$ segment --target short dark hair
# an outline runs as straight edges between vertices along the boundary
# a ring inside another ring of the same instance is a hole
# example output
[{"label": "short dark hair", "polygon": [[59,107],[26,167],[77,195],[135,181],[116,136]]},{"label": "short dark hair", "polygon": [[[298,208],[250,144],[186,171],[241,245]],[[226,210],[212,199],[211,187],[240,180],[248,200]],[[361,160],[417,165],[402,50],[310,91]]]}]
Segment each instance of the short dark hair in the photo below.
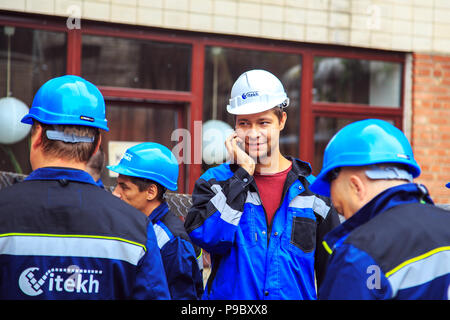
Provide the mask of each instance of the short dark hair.
[{"label": "short dark hair", "polygon": [[280,123],[281,121],[283,116],[283,112],[286,112],[284,108],[282,107],[278,106],[272,109],[272,110],[277,117],[279,121]]},{"label": "short dark hair", "polygon": [[104,166],[105,160],[105,156],[103,151],[102,150],[98,150],[89,160],[87,164],[88,166],[89,167],[96,171],[99,175],[102,171]]},{"label": "short dark hair", "polygon": [[146,190],[153,184],[157,187],[157,200],[162,201],[164,201],[164,195],[167,189],[168,188],[166,188],[160,184],[152,180],[144,178],[139,177],[129,176],[131,182],[137,186],[140,192],[142,192]]},{"label": "short dark hair", "polygon": [[[34,135],[38,126],[42,127],[41,137],[43,144],[43,152],[47,155],[68,160],[75,160],[80,162],[87,163],[94,153],[100,137],[100,132],[98,128],[86,126],[72,125],[50,125],[42,123],[38,121],[34,121],[31,130],[31,135]],[[94,142],[86,142],[70,143],[62,141],[48,139],[46,132],[48,130],[55,130],[63,132],[66,134],[73,134],[77,136],[89,137],[94,138]]]}]

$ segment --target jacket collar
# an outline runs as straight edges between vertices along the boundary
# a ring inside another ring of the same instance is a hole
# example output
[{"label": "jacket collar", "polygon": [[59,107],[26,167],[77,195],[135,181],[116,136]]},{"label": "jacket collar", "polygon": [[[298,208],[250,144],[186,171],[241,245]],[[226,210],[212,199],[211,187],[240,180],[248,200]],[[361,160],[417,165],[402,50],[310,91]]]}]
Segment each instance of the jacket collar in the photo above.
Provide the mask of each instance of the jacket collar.
[{"label": "jacket collar", "polygon": [[334,249],[340,245],[353,230],[369,221],[369,220],[393,207],[404,204],[419,202],[433,204],[433,202],[428,193],[428,191],[424,185],[409,183],[390,188],[377,195],[350,218],[327,234],[324,239],[324,246],[330,254]]},{"label": "jacket collar", "polygon": [[62,181],[62,180],[79,182],[97,185],[91,175],[86,172],[82,170],[70,168],[58,167],[43,167],[37,169],[30,173],[30,175],[24,180],[57,180]]},{"label": "jacket collar", "polygon": [[292,161],[292,168],[291,172],[295,173],[298,177],[302,177],[306,178],[311,175],[312,170],[310,164],[306,162],[300,160],[296,158],[294,158],[290,156],[285,156],[288,160]]},{"label": "jacket collar", "polygon": [[149,217],[150,221],[151,219],[152,224],[154,224],[158,221],[164,216],[166,215],[169,210],[169,208],[166,202],[164,200],[158,207],[153,210]]}]

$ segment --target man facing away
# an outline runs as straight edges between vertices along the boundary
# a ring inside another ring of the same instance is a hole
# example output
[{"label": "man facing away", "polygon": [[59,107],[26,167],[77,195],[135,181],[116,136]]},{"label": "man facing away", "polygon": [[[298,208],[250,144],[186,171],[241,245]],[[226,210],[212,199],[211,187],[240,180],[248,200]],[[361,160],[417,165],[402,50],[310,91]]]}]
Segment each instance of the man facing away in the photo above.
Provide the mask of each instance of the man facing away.
[{"label": "man facing away", "polygon": [[101,140],[100,129],[108,131],[103,95],[93,84],[77,76],[67,75],[47,81],[35,95],[31,109],[21,122],[32,125],[31,136],[30,160],[33,171],[24,181],[2,190],[0,194],[0,299],[166,299],[170,298],[155,234],[146,232],[146,216],[98,187],[92,177],[85,171],[88,160],[99,148]]},{"label": "man facing away", "polygon": [[310,191],[309,186],[313,178],[309,164],[294,158],[282,156],[279,147],[279,138],[288,117],[284,110],[289,101],[281,83],[273,74],[263,70],[251,70],[241,75],[233,85],[228,112],[235,115],[235,131],[226,141],[227,151],[233,160],[205,172],[196,183],[193,194],[193,205],[184,224],[192,240],[211,254],[212,269],[204,294],[204,299],[316,299],[315,279],[321,284],[326,263],[327,254],[320,244],[324,235],[339,224],[339,219],[328,198],[317,196]]},{"label": "man facing away", "polygon": [[[118,165],[106,167],[110,170],[119,174],[113,194],[142,212],[149,217],[148,229],[150,233],[156,233],[157,240],[164,266],[170,292],[172,299],[177,300],[185,299],[194,300],[201,298],[203,290],[203,279],[197,262],[195,250],[185,230],[181,219],[171,212],[164,198],[166,188],[173,191],[177,190],[178,170],[179,170],[177,160],[168,148],[158,143],[146,142],[132,147],[127,150]],[[197,258],[201,261],[202,255]]]},{"label": "man facing away", "polygon": [[325,278],[319,290],[319,299],[450,299],[450,213],[435,206],[426,188],[422,185],[413,183],[413,178],[418,177],[420,173],[420,167],[416,162],[409,142],[401,131],[385,121],[374,119],[368,119],[350,124],[339,131],[330,141],[325,150],[323,168],[310,188],[315,192],[331,198],[335,208],[347,219],[344,223],[326,235],[323,245],[331,255]]}]

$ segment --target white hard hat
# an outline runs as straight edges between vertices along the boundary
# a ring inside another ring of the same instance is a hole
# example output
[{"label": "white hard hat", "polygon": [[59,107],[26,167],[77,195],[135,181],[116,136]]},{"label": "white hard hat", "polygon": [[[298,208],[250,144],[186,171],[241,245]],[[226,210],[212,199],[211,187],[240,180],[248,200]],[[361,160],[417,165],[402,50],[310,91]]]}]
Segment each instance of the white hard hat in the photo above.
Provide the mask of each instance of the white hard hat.
[{"label": "white hard hat", "polygon": [[273,108],[277,106],[287,107],[289,103],[289,99],[280,80],[271,73],[264,70],[252,70],[244,73],[236,80],[232,88],[229,103],[227,106],[227,111],[232,114],[238,115],[243,114],[252,114],[262,112]]}]

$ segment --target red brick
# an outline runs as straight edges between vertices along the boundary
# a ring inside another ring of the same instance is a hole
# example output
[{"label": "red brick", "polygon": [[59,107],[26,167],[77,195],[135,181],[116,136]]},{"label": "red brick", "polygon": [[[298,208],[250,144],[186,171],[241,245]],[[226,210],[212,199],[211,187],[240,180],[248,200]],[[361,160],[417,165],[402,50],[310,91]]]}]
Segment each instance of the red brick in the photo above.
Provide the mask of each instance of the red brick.
[{"label": "red brick", "polygon": [[413,66],[414,70],[416,68],[433,68],[434,66],[435,65],[431,62],[427,62],[420,60],[416,60],[413,62]]},{"label": "red brick", "polygon": [[414,82],[418,84],[432,84],[434,79],[432,77],[420,76],[414,76],[413,79]]},{"label": "red brick", "polygon": [[436,93],[442,93],[444,94],[448,92],[449,90],[446,88],[442,86],[432,85],[434,86],[430,86],[428,90],[431,92]]},{"label": "red brick", "polygon": [[437,56],[432,56],[432,60],[435,61],[439,61],[450,62],[450,56],[439,56],[435,55]]},{"label": "red brick", "polygon": [[450,56],[434,56],[426,54],[413,54],[412,101],[412,145],[416,159],[422,168],[422,174],[416,181],[424,183],[428,188],[436,203],[447,203],[450,196],[450,191],[445,188],[445,183],[450,182]]},{"label": "red brick", "polygon": [[433,60],[433,56],[429,55],[423,54],[414,53],[413,56],[414,60],[423,60],[421,61],[426,60]]},{"label": "red brick", "polygon": [[445,95],[441,96],[436,96],[435,98],[440,101],[450,101],[450,95]]},{"label": "red brick", "polygon": [[442,75],[442,71],[440,70],[435,70],[433,73],[434,76],[437,77],[441,77]]},{"label": "red brick", "polygon": [[418,68],[414,70],[414,75],[417,76],[427,76],[431,75],[431,69],[419,68]]},{"label": "red brick", "polygon": [[413,99],[433,100],[435,97],[436,96],[432,94],[427,92],[415,92],[413,95]]},{"label": "red brick", "polygon": [[428,85],[418,84],[414,84],[413,87],[413,91],[418,92],[423,91],[427,91],[428,89]]}]

